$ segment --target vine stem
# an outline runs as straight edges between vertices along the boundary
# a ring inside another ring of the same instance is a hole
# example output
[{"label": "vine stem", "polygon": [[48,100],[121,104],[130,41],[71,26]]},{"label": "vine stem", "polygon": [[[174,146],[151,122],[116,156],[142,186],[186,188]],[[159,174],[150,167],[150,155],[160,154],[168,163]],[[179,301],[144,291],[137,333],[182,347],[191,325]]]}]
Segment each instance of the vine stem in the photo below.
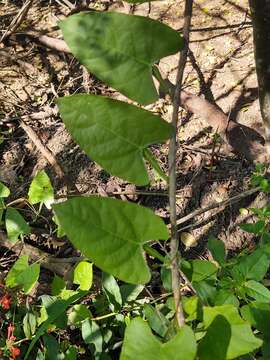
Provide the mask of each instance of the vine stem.
[{"label": "vine stem", "polygon": [[189,35],[192,13],[193,0],[185,0],[183,35],[184,41],[184,47],[179,57],[178,67],[176,79],[176,85],[174,95],[172,96],[173,106],[173,111],[171,123],[174,128],[174,134],[170,141],[169,148],[169,192],[170,214],[171,232],[170,251],[172,278],[172,286],[176,311],[175,315],[178,326],[182,327],[185,323],[184,313],[181,301],[180,288],[181,283],[180,278],[178,261],[180,256],[179,249],[179,236],[177,230],[176,198],[176,161],[177,139],[177,134],[178,116],[180,104],[180,93],[182,85],[184,70],[187,60],[189,39]]}]

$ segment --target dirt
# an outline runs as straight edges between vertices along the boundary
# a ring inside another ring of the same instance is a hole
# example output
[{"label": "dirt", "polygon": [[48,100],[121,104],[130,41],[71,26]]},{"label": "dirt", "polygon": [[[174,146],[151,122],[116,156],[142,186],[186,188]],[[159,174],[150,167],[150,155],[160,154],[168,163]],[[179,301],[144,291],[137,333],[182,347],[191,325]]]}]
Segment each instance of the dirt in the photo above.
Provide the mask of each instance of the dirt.
[{"label": "dirt", "polygon": [[[56,108],[55,101],[57,97],[80,92],[87,92],[107,95],[123,100],[121,95],[101,83],[70,56],[39,46],[23,34],[28,30],[35,30],[61,39],[61,35],[56,23],[71,12],[64,1],[34,1],[26,18],[13,35],[0,46],[0,180],[7,184],[12,191],[11,200],[26,196],[31,179],[39,169],[45,168],[55,186],[57,196],[62,194],[64,184],[57,177],[53,169],[35,147],[31,140],[19,125],[21,117]],[[252,30],[247,0],[201,0],[195,1],[190,38],[190,48],[194,57],[189,59],[185,72],[184,88],[193,93],[203,96],[211,102],[215,102],[227,113],[237,121],[263,132],[258,102],[256,77],[254,64]],[[199,208],[243,192],[250,187],[249,180],[254,167],[242,159],[225,152],[223,145],[214,147],[214,135],[207,123],[181,110],[180,114],[179,141],[177,168],[177,206],[178,218]],[[123,181],[109,176],[85,155],[71,139],[58,115],[37,119],[27,119],[27,123],[36,133],[44,144],[53,154],[64,170],[72,190],[104,196],[114,192],[133,192],[134,188]],[[189,223],[183,225],[183,230],[190,232],[198,241],[198,246],[186,253],[190,256],[206,256],[205,243],[209,235],[213,235],[224,241],[230,251],[253,246],[256,239],[241,230],[238,225],[244,221],[254,221],[250,215],[244,216],[239,213],[240,208],[263,205],[267,200],[263,195],[255,195],[226,208],[215,209],[195,218]],[[132,10],[135,14],[147,16],[161,21],[180,31],[183,24],[183,1],[171,0],[138,5]],[[169,211],[167,198],[163,196],[129,195],[117,195],[125,200],[129,199],[152,208],[168,223]],[[0,4],[0,30],[2,35],[19,9],[23,2],[6,0]],[[121,1],[110,1],[82,2],[77,5],[99,10],[128,11]],[[161,60],[160,65],[163,72],[174,84],[178,57],[172,56]],[[148,108],[170,121],[172,109],[167,100],[162,99]],[[167,169],[168,143],[152,149],[159,158],[163,168]],[[164,191],[166,187],[164,183],[153,179],[149,187],[136,189],[142,191]],[[36,239],[37,243],[43,243],[42,239]]]}]

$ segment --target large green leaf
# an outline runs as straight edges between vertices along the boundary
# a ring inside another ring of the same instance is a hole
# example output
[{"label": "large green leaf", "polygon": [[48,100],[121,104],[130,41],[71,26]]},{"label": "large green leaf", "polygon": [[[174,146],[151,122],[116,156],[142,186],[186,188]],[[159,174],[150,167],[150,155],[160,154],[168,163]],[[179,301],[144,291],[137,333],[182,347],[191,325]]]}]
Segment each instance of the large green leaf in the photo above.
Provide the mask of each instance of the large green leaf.
[{"label": "large green leaf", "polygon": [[120,360],[191,360],[195,359],[196,351],[196,342],[192,330],[187,326],[182,327],[174,338],[163,345],[152,333],[146,322],[139,318],[133,319],[127,328],[125,334],[124,342],[121,353]]},{"label": "large green leaf", "polygon": [[58,100],[59,109],[64,122],[68,130],[74,139],[88,155],[110,173],[138,185],[146,185],[149,181],[148,176],[143,159],[143,150],[149,145],[167,140],[172,135],[173,131],[172,127],[162,119],[148,111],[141,109],[129,104],[100,96],[81,94],[65,97]]},{"label": "large green leaf", "polygon": [[207,331],[206,335],[199,344],[199,359],[204,360],[213,359],[213,349],[215,349],[214,359],[218,360],[233,359],[249,353],[257,349],[262,345],[262,341],[254,336],[251,329],[251,326],[242,319],[239,314],[237,309],[232,305],[222,305],[224,306],[204,307],[203,312],[203,322]]},{"label": "large green leaf", "polygon": [[152,75],[152,65],[160,59],[164,57],[175,53],[183,48],[183,42],[179,34],[174,30],[164,24],[146,17],[110,12],[85,12],[70,16],[60,23],[60,27],[63,33],[65,40],[75,57],[93,73],[100,79],[124,94],[128,97],[142,104],[149,104],[154,102],[159,98],[153,82]]},{"label": "large green leaf", "polygon": [[140,284],[150,281],[150,273],[144,257],[142,248],[144,243],[150,240],[159,239],[166,240],[169,236],[167,228],[161,219],[152,212],[151,210],[138,205],[110,198],[93,197],[79,197],[70,199],[63,203],[52,205],[61,224],[74,246],[78,249],[86,256],[91,258],[98,267],[107,272],[129,283]]}]

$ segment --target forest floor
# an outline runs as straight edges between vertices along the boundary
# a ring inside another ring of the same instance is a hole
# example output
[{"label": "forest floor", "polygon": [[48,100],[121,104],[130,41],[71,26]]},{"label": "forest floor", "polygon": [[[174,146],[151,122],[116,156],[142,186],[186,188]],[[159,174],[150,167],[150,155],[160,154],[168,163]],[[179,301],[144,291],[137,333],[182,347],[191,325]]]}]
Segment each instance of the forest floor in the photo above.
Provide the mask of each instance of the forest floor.
[{"label": "forest floor", "polygon": [[[57,23],[72,11],[63,1],[34,1],[25,19],[8,40],[0,44],[0,178],[11,190],[10,201],[26,197],[31,180],[38,170],[45,169],[55,188],[56,197],[63,195],[64,184],[46,158],[34,144],[31,138],[20,125],[21,118],[32,129],[45,148],[49,149],[64,171],[71,193],[76,189],[85,194],[111,195],[116,192],[122,194],[113,196],[131,200],[152,208],[167,222],[169,221],[169,207],[167,197],[135,194],[135,190],[156,192],[165,191],[167,185],[153,177],[151,185],[138,189],[115,177],[111,177],[87,157],[71,139],[58,114],[55,103],[57,97],[77,93],[89,93],[102,94],[123,100],[121,95],[103,84],[90,74],[70,55],[41,46],[27,35],[27,31],[32,30],[57,38],[62,38]],[[262,124],[259,110],[253,50],[252,28],[247,0],[195,0],[190,38],[190,48],[194,57],[189,57],[185,71],[184,88],[193,93],[215,102],[229,115],[237,121],[262,132]],[[221,202],[250,188],[249,180],[254,168],[246,160],[229,153],[215,143],[216,137],[207,122],[181,110],[180,114],[179,143],[177,166],[177,214],[179,218],[214,202]],[[207,257],[206,242],[210,234],[224,241],[228,250],[234,251],[253,246],[256,239],[239,228],[240,223],[254,220],[248,215],[240,214],[239,209],[262,204],[268,200],[263,196],[255,194],[227,207],[220,207],[197,216],[182,226],[198,241],[198,246],[186,252],[186,256],[197,257]],[[164,0],[136,6],[132,12],[159,20],[181,31],[184,0]],[[26,243],[36,246],[45,251],[66,257],[76,253],[67,241],[58,241],[46,221],[41,221],[33,227],[33,233],[25,239]],[[7,0],[0,3],[0,37],[4,33],[24,2]],[[128,11],[121,1],[100,1],[79,4],[98,10]],[[163,72],[174,83],[178,56],[172,56],[161,60],[160,64]],[[148,108],[170,121],[172,107],[166,100],[162,99]],[[152,147],[163,168],[167,169],[168,144]],[[28,209],[22,208],[24,212],[28,217]]]}]

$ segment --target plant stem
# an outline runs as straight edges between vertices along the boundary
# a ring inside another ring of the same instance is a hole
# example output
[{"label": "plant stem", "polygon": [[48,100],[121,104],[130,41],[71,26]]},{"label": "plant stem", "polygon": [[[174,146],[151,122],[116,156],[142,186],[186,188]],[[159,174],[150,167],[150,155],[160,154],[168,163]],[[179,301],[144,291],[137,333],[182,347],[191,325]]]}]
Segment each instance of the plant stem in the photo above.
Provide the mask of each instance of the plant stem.
[{"label": "plant stem", "polygon": [[182,83],[184,70],[187,59],[189,38],[189,32],[191,21],[193,0],[186,0],[185,3],[184,17],[185,17],[183,30],[184,44],[184,48],[180,54],[177,73],[175,90],[173,98],[173,111],[171,123],[175,130],[174,135],[170,140],[169,149],[169,191],[170,213],[171,232],[170,253],[172,277],[172,286],[175,304],[176,314],[176,320],[179,327],[184,325],[185,321],[180,293],[180,280],[178,260],[179,256],[179,239],[177,229],[176,198],[176,160],[177,138],[177,133],[178,115],[180,103],[180,94]]},{"label": "plant stem", "polygon": [[144,244],[143,248],[147,254],[148,253],[151,256],[158,259],[159,260],[163,263],[166,261],[165,257],[162,255],[156,250],[150,246],[146,244]]}]

